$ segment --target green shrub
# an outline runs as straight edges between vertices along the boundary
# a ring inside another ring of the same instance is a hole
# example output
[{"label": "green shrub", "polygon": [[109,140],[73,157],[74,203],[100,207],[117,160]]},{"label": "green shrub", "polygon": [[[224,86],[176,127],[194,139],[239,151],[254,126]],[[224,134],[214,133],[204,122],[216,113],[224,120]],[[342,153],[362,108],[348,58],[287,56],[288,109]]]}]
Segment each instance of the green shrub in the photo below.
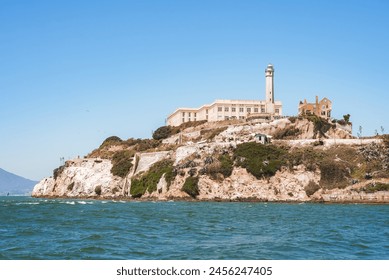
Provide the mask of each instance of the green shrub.
[{"label": "green shrub", "polygon": [[95,187],[95,191],[96,195],[100,196],[102,192],[102,187],[99,185]]},{"label": "green shrub", "polygon": [[158,147],[161,143],[159,140],[151,139],[143,139],[139,141],[135,147],[135,150],[140,152],[145,151]]},{"label": "green shrub", "polygon": [[123,142],[122,139],[116,136],[111,136],[109,137],[103,141],[104,142],[100,145],[100,149],[104,147],[109,146],[116,144],[119,144]]},{"label": "green shrub", "polygon": [[225,178],[230,176],[232,174],[233,168],[233,162],[231,158],[228,154],[224,154],[226,155],[220,155],[218,159],[220,162],[221,163],[220,168],[220,172]]},{"label": "green shrub", "polygon": [[185,192],[193,198],[196,198],[199,194],[199,189],[198,184],[199,178],[197,177],[188,177],[185,181],[185,182],[181,190]]},{"label": "green shrub", "polygon": [[67,189],[68,191],[72,191],[74,187],[75,183],[73,181],[72,183],[68,185]]},{"label": "green shrub", "polygon": [[153,136],[152,134],[153,139],[158,140],[165,139],[171,136],[172,130],[173,129],[169,126],[161,126],[163,127],[159,127],[155,132],[154,130]]},{"label": "green shrub", "polygon": [[252,142],[239,144],[234,152],[234,157],[238,165],[245,168],[250,173],[258,179],[265,177],[270,177],[274,175],[282,166],[286,164],[285,157],[287,152],[283,149],[272,145],[265,145],[258,143]]},{"label": "green shrub", "polygon": [[320,169],[321,173],[320,184],[323,188],[329,189],[340,188],[344,188],[348,185],[349,171],[345,164],[337,161],[326,159],[320,163]]},{"label": "green shrub", "polygon": [[65,167],[64,165],[61,166],[53,170],[53,175],[55,181],[62,173],[64,171]]},{"label": "green shrub", "polygon": [[168,188],[173,180],[174,180],[173,163],[171,160],[163,160],[156,163],[150,167],[149,171],[145,173],[138,178],[133,179],[131,185],[130,193],[134,198],[138,198],[144,195],[147,190],[150,194],[151,193],[157,190],[157,185],[163,174],[165,174],[165,178]]},{"label": "green shrub", "polygon": [[389,191],[389,184],[379,183],[375,183],[377,184],[371,184],[365,187],[360,189],[360,191],[363,191],[367,193],[374,193],[380,191]]},{"label": "green shrub", "polygon": [[215,160],[205,166],[203,174],[209,175],[212,179],[216,179],[220,178],[218,174],[222,174],[224,178],[225,178],[229,177],[232,173],[233,167],[233,161],[229,155],[227,154],[223,154],[225,155],[220,155],[217,160]]},{"label": "green shrub", "polygon": [[112,163],[113,165],[111,169],[111,173],[116,176],[122,177],[122,178],[126,177],[132,166],[132,159],[134,155],[134,152],[126,150],[122,150],[115,153],[112,159]]}]

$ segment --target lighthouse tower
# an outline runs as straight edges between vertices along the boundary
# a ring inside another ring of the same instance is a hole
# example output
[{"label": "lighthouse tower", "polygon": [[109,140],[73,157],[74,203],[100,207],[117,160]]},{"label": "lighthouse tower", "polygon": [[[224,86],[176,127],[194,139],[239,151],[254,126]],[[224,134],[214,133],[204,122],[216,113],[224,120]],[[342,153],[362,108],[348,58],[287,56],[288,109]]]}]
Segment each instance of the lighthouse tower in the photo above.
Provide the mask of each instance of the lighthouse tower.
[{"label": "lighthouse tower", "polygon": [[268,65],[265,71],[266,83],[266,109],[267,113],[269,113],[273,114],[274,112],[274,69],[272,64],[268,64]]}]

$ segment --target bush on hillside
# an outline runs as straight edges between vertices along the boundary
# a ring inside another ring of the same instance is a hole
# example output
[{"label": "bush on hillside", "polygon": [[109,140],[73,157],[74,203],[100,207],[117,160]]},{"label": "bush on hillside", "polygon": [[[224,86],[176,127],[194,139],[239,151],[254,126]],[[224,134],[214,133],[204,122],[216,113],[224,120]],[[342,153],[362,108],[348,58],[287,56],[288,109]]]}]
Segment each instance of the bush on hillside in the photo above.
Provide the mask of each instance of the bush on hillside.
[{"label": "bush on hillside", "polygon": [[54,169],[53,172],[53,176],[55,181],[60,175],[61,175],[65,168],[65,166],[63,165],[59,167]]},{"label": "bush on hillside", "polygon": [[153,139],[142,139],[137,144],[136,143],[135,150],[140,152],[145,151],[156,148],[161,144],[160,141]]},{"label": "bush on hillside", "polygon": [[111,161],[113,165],[111,169],[111,173],[116,176],[122,177],[122,178],[126,177],[132,166],[132,160],[134,155],[134,151],[123,150],[115,153]]},{"label": "bush on hillside", "polygon": [[149,171],[145,173],[138,178],[133,179],[131,185],[130,193],[134,198],[138,198],[144,195],[147,190],[150,194],[151,193],[157,190],[157,185],[164,173],[168,188],[174,179],[175,175],[173,171],[173,161],[169,160],[163,160],[154,164],[150,167]]},{"label": "bush on hillside", "polygon": [[284,158],[287,152],[287,151],[281,148],[277,147],[273,145],[264,145],[259,143],[251,142],[239,144],[234,152],[234,157],[238,165],[245,168],[250,173],[258,179],[265,177],[270,177],[274,175],[282,166],[286,164]]},{"label": "bush on hillside", "polygon": [[102,192],[102,188],[101,185],[99,185],[95,187],[95,191],[96,195],[100,196]]},{"label": "bush on hillside", "polygon": [[374,184],[369,184],[369,185],[364,187],[359,190],[362,191],[363,191],[367,193],[374,193],[380,191],[389,191],[389,184],[380,183],[376,183]]},{"label": "bush on hillside", "polygon": [[153,139],[158,140],[165,139],[171,136],[172,130],[173,129],[169,126],[161,126],[163,127],[159,127],[156,131],[155,130],[152,136]]},{"label": "bush on hillside", "polygon": [[199,178],[197,177],[188,177],[185,181],[185,182],[181,190],[185,192],[193,198],[196,198],[199,194],[199,189],[198,184]]},{"label": "bush on hillside", "polygon": [[228,154],[224,154],[219,156],[217,160],[214,160],[211,158],[210,162],[205,166],[202,172],[202,174],[206,174],[210,176],[211,178],[216,180],[216,179],[220,178],[220,173],[225,178],[229,177],[232,173],[233,167],[233,161],[229,155]]},{"label": "bush on hillside", "polygon": [[119,144],[123,142],[122,139],[116,136],[111,136],[109,137],[103,141],[103,142],[100,146],[100,148],[107,147],[105,146],[110,146],[115,144]]},{"label": "bush on hillside", "polygon": [[349,170],[345,164],[337,161],[326,159],[320,163],[320,169],[321,173],[320,184],[323,188],[329,189],[340,188],[344,188],[348,185],[349,177],[350,177]]}]

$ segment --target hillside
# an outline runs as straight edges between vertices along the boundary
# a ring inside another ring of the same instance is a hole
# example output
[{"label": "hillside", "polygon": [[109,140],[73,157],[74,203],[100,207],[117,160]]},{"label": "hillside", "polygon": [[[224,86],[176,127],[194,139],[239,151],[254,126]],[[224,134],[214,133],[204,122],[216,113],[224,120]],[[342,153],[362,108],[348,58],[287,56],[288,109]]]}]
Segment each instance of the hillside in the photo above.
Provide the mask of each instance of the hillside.
[{"label": "hillside", "polygon": [[14,195],[22,195],[29,194],[31,193],[33,188],[37,183],[36,181],[29,180],[6,171],[0,168],[0,195],[8,195],[6,194]]},{"label": "hillside", "polygon": [[[387,137],[364,140],[352,139],[350,132],[337,124],[314,118],[291,118],[277,120],[270,123],[253,123],[234,121],[227,121],[214,123],[194,122],[178,127],[161,127],[154,132],[154,139],[134,139],[122,140],[115,136],[107,138],[100,147],[83,159],[69,161],[54,171],[53,177],[42,180],[34,189],[33,195],[39,197],[79,197],[164,200],[171,199],[220,200],[298,201],[385,202],[389,202],[389,142]],[[271,143],[261,144],[257,138],[259,134],[272,138]]]}]

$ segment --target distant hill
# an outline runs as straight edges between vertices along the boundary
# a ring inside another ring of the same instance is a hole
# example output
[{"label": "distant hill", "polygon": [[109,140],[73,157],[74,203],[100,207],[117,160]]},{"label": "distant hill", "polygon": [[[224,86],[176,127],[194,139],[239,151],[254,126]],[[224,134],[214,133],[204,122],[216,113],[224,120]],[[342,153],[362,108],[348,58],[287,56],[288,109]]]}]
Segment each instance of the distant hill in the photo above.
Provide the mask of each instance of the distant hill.
[{"label": "distant hill", "polygon": [[21,195],[30,194],[34,186],[37,182],[19,176],[6,171],[0,168],[0,195],[7,195],[8,193],[11,195]]}]

